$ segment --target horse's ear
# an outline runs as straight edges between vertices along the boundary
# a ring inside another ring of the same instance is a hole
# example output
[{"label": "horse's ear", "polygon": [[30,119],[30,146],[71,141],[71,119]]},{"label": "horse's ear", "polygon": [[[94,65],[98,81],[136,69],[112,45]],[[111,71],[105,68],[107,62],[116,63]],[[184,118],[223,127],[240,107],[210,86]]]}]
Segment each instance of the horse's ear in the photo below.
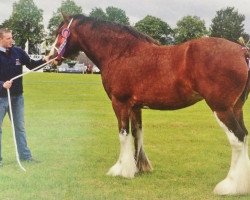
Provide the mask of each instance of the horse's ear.
[{"label": "horse's ear", "polygon": [[69,22],[70,21],[70,17],[65,13],[61,11],[62,16],[65,22]]}]

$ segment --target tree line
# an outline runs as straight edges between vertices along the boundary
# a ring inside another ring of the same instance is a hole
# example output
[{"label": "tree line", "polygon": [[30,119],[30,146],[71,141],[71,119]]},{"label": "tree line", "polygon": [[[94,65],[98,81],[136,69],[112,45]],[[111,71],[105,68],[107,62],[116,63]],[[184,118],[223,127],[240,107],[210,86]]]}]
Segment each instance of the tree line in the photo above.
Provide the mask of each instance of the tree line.
[{"label": "tree line", "polygon": [[[212,20],[209,28],[207,29],[204,20],[197,16],[190,16],[192,15],[185,16],[178,21],[175,28],[170,27],[168,23],[154,16],[148,15],[133,25],[131,25],[125,11],[116,7],[109,6],[105,10],[97,7],[93,8],[89,15],[90,17],[122,24],[128,26],[132,26],[139,31],[144,33],[150,36],[164,45],[182,43],[189,40],[206,36],[225,38],[232,41],[237,42],[240,37],[243,37],[247,42],[250,38],[249,34],[245,32],[244,25],[245,16],[241,14],[233,7],[228,7],[217,11],[216,14]],[[69,15],[80,14],[84,14],[81,6],[79,6],[72,0],[66,0],[62,1],[61,5],[53,14],[49,21],[46,32],[43,23],[43,11],[36,6],[33,0],[19,0],[13,4],[13,9],[10,18],[4,21],[0,26],[6,28],[13,30],[16,45],[21,46],[23,49],[27,40],[29,41],[29,53],[38,53],[38,44],[42,43],[45,39],[47,43],[50,43],[54,40],[56,29],[62,21],[62,17],[61,12]]]}]

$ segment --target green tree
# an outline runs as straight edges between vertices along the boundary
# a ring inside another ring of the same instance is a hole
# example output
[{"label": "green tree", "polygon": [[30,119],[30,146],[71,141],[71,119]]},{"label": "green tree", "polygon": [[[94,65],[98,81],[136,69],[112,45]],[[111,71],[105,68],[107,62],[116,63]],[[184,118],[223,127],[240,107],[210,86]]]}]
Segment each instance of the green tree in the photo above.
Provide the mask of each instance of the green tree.
[{"label": "green tree", "polygon": [[193,39],[199,38],[208,34],[208,32],[205,25],[205,21],[196,16],[186,16],[177,22],[177,27],[175,30],[175,41],[177,44],[180,43]]},{"label": "green tree", "polygon": [[135,28],[139,31],[144,33],[159,41],[162,44],[169,44],[173,43],[173,31],[167,23],[158,18],[148,15],[145,18],[139,21],[135,24]]},{"label": "green tree", "polygon": [[16,45],[21,46],[23,49],[27,40],[29,41],[29,48],[30,52],[28,53],[38,53],[38,49],[36,48],[37,44],[40,44],[44,38],[44,32],[43,19],[42,14],[43,16],[43,11],[36,6],[33,1],[34,0],[18,0],[20,1],[14,3],[13,5],[13,9],[12,14],[9,20],[6,20],[3,25],[8,27],[8,28],[12,29]]},{"label": "green tree", "polygon": [[107,12],[105,12],[100,8],[95,8],[90,12],[89,16],[92,17],[103,20],[108,21],[109,21],[125,25],[129,25],[129,19],[126,15],[125,11],[121,9],[114,7],[107,7],[105,11]]},{"label": "green tree", "polygon": [[222,9],[216,12],[216,16],[212,19],[212,23],[210,28],[211,36],[216,37],[226,38],[227,39],[236,42],[239,38],[239,37],[244,35],[244,25],[243,23],[245,19],[245,15],[239,14],[237,10],[236,10],[232,7],[227,7],[226,9]]},{"label": "green tree", "polygon": [[54,12],[52,17],[49,21],[48,27],[49,31],[49,37],[52,41],[52,37],[54,40],[54,36],[55,32],[60,24],[63,20],[62,14],[61,13],[68,15],[82,14],[82,9],[81,7],[76,5],[76,3],[72,0],[64,0],[66,1],[62,1],[61,6],[56,10],[58,11]]},{"label": "green tree", "polygon": [[121,9],[114,7],[108,7],[106,8],[107,20],[110,21],[125,25],[129,25],[130,23],[129,24],[129,19],[126,15],[125,11]]},{"label": "green tree", "polygon": [[11,20],[9,19],[5,20],[0,26],[0,28],[7,28],[11,29]]},{"label": "green tree", "polygon": [[95,7],[94,10],[93,8],[89,15],[91,17],[92,17],[103,20],[108,20],[108,17],[106,13],[100,8]]}]

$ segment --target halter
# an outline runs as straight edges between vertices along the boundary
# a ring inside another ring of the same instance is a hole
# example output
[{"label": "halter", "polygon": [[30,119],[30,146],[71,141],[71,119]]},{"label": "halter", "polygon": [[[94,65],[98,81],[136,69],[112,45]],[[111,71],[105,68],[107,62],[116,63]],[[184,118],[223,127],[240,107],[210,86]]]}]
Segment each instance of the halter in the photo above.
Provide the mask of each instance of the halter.
[{"label": "halter", "polygon": [[60,60],[62,58],[65,51],[65,49],[67,42],[68,38],[70,35],[70,31],[69,29],[73,21],[73,17],[70,21],[70,22],[67,27],[68,28],[64,28],[61,33],[62,38],[63,36],[63,41],[61,45],[60,44],[59,48],[55,47],[55,45],[57,41],[57,39],[55,42],[52,47],[52,50],[54,47],[54,50],[55,48],[58,54],[57,56],[57,60]]}]

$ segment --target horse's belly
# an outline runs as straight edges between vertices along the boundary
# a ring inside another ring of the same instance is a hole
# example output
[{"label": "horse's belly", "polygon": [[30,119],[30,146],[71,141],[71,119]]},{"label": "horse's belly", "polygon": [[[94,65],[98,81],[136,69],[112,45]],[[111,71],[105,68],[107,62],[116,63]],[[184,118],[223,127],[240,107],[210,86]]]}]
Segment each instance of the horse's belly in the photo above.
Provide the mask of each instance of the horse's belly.
[{"label": "horse's belly", "polygon": [[198,93],[194,92],[187,94],[170,94],[172,93],[166,94],[161,94],[163,95],[158,94],[154,94],[148,95],[146,94],[141,97],[143,98],[135,98],[135,105],[140,105],[140,107],[145,108],[155,109],[164,110],[174,110],[184,108],[190,106],[203,99]]}]

